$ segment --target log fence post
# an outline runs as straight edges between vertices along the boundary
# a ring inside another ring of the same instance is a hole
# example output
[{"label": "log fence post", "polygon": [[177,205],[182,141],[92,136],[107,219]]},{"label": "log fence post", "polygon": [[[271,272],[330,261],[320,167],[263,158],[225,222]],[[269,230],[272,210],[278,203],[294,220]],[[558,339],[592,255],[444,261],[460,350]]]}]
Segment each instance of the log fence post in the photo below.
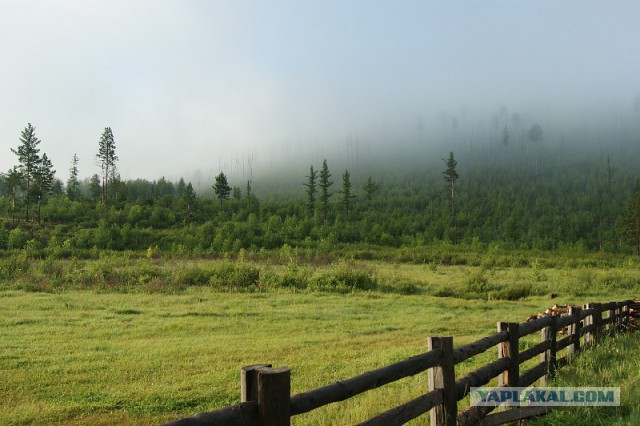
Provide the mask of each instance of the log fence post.
[{"label": "log fence post", "polygon": [[540,355],[540,362],[547,362],[547,374],[541,377],[539,384],[541,386],[546,386],[548,381],[555,373],[557,362],[556,362],[557,320],[557,316],[551,316],[551,322],[550,326],[546,327],[541,330],[541,341],[549,341],[549,349],[544,352]]},{"label": "log fence post", "polygon": [[573,317],[573,323],[569,327],[569,332],[571,336],[571,344],[568,348],[569,357],[572,357],[576,355],[580,352],[580,333],[581,325],[580,318],[581,308],[572,306],[569,306],[569,315]]},{"label": "log fence post", "polygon": [[441,389],[443,393],[443,400],[442,404],[433,408],[430,413],[430,424],[434,426],[455,426],[457,417],[457,398],[455,382],[455,364],[453,354],[453,337],[429,337],[428,342],[428,349],[429,351],[438,349],[442,351],[440,366],[429,369],[428,375],[429,387],[429,391],[437,389]]},{"label": "log fence post", "polygon": [[507,341],[501,342],[498,346],[498,358],[510,358],[510,363],[508,369],[503,372],[498,378],[498,386],[518,387],[519,371],[519,324],[515,323],[497,322],[497,328],[498,332],[507,331],[508,335]]},{"label": "log fence post", "polygon": [[594,332],[592,337],[593,339],[593,344],[595,347],[599,343],[600,337],[602,333],[601,327],[602,317],[602,308],[600,303],[594,303],[590,305],[592,305],[596,311],[593,315],[592,318],[594,325]]},{"label": "log fence post", "polygon": [[[584,319],[584,325],[585,327],[593,325],[591,331],[585,334],[584,339],[585,347],[594,345],[595,324],[594,319],[595,314],[591,314]],[[584,304],[584,310],[590,309],[594,309],[594,303]]]},{"label": "log fence post", "polygon": [[615,318],[615,309],[610,309],[606,312],[608,312],[608,318],[607,331],[609,335],[614,333],[615,331],[615,322],[614,324]]},{"label": "log fence post", "polygon": [[248,366],[242,368],[240,377],[241,381],[241,402],[258,401],[258,370],[266,368],[271,368],[272,364],[256,364]]},{"label": "log fence post", "polygon": [[287,366],[278,368],[264,368],[258,370],[258,407],[259,419],[258,424],[262,426],[290,426],[290,396],[291,384],[290,370]]}]

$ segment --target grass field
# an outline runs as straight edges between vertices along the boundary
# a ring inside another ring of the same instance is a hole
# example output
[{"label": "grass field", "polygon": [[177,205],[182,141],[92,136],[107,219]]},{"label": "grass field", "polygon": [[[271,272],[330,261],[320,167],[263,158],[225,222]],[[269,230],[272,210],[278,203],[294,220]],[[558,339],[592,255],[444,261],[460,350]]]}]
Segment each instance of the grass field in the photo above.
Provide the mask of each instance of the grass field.
[{"label": "grass field", "polygon": [[[246,364],[267,363],[292,368],[292,393],[305,391],[373,369],[425,351],[427,335],[452,335],[456,346],[495,332],[496,321],[518,321],[555,303],[620,300],[637,296],[640,271],[628,268],[486,268],[462,266],[438,266],[369,262],[352,266],[370,271],[378,284],[377,290],[341,293],[272,289],[243,292],[216,289],[208,286],[190,286],[175,294],[149,292],[144,285],[141,291],[111,292],[100,289],[60,289],[54,292],[30,292],[7,285],[0,293],[0,395],[0,424],[151,424],[232,404],[239,400],[239,369]],[[321,409],[295,419],[296,424],[352,424],[422,394],[427,387],[426,373]],[[495,358],[494,350],[457,366],[457,375],[471,370]],[[492,293],[526,286],[534,290],[518,300],[492,297]],[[286,266],[269,266],[271,273],[285,273]],[[319,273],[303,268],[295,273]],[[559,294],[551,301],[550,292]]]}]

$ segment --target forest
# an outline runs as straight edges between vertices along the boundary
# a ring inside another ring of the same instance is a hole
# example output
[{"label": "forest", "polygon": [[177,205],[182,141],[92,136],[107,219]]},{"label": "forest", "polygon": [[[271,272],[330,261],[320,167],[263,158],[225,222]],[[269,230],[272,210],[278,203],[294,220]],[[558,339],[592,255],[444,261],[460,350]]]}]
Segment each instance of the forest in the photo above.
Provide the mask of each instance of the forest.
[{"label": "forest", "polygon": [[[32,256],[68,258],[93,250],[153,250],[183,255],[236,255],[241,251],[254,253],[287,247],[306,249],[316,253],[330,253],[340,247],[419,247],[440,242],[476,248],[491,246],[503,249],[594,251],[614,253],[640,253],[640,189],[637,172],[638,146],[616,133],[606,144],[545,144],[544,127],[535,123],[517,140],[506,124],[500,136],[480,147],[458,142],[456,151],[443,149],[439,158],[431,155],[416,161],[416,156],[398,154],[369,165],[328,158],[317,164],[300,164],[279,175],[266,176],[262,185],[259,177],[230,179],[221,170],[214,180],[196,187],[182,178],[175,183],[166,179],[122,179],[118,173],[115,137],[110,127],[104,129],[96,148],[97,173],[88,178],[79,178],[79,161],[75,154],[70,163],[69,178],[63,183],[57,176],[32,123],[24,128],[13,152],[16,165],[0,176],[0,249],[26,249]],[[308,168],[308,172],[296,175],[290,171]]]}]

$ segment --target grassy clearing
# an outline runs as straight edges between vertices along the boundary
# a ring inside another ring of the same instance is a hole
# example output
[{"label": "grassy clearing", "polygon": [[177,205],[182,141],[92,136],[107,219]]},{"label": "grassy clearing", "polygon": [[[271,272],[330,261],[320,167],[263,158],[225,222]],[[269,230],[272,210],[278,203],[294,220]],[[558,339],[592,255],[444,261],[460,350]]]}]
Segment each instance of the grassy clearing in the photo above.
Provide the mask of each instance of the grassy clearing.
[{"label": "grassy clearing", "polygon": [[[640,271],[622,267],[563,269],[538,267],[452,266],[372,262],[317,266],[293,263],[251,263],[247,267],[259,269],[261,284],[221,287],[215,274],[191,285],[150,287],[151,280],[130,279],[125,286],[114,278],[125,279],[127,271],[157,271],[168,280],[172,271],[236,271],[223,261],[192,260],[187,263],[157,259],[135,258],[118,262],[112,259],[96,261],[60,260],[47,265],[47,259],[30,263],[27,274],[3,285],[0,301],[4,314],[0,320],[0,395],[0,417],[6,424],[149,424],[229,405],[239,400],[239,368],[246,364],[267,363],[292,367],[294,394],[374,369],[424,351],[428,335],[452,335],[457,346],[494,332],[496,321],[518,321],[555,303],[619,300],[637,295]],[[354,423],[421,394],[427,387],[425,374],[368,393],[348,401],[321,409],[295,419],[298,424]],[[268,285],[269,277],[303,277],[307,283],[329,281],[343,273],[369,277],[373,286],[366,291],[341,283],[316,289],[293,285]],[[457,366],[457,374],[463,374],[495,358],[494,350]],[[25,291],[26,276],[42,278],[35,291]],[[72,285],[63,283],[66,276],[85,276]],[[514,291],[516,301],[495,294]],[[59,273],[46,282],[47,267]],[[109,274],[96,274],[107,265]],[[558,298],[550,300],[549,293],[558,293]]]}]

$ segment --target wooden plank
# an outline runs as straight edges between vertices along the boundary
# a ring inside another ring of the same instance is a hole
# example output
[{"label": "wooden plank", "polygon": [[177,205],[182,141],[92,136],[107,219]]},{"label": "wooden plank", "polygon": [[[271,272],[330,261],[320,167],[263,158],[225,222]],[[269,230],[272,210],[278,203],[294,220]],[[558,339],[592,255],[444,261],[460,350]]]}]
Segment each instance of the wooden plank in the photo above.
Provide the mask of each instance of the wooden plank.
[{"label": "wooden plank", "polygon": [[[589,334],[595,330],[595,324],[591,324],[580,328],[580,335],[583,336],[588,335],[585,337],[588,337]],[[587,343],[591,340],[587,339],[589,338],[585,338],[585,343]]]},{"label": "wooden plank", "polygon": [[559,330],[565,327],[567,327],[575,323],[576,319],[577,320],[575,316],[567,315],[563,316],[557,317],[557,329]]},{"label": "wooden plank", "polygon": [[571,345],[573,341],[573,336],[569,335],[557,341],[556,348],[557,352]]},{"label": "wooden plank", "polygon": [[508,335],[507,331],[499,331],[499,332],[468,344],[454,349],[454,360],[456,364],[464,361],[476,355],[484,352],[488,349],[498,344],[507,340]]},{"label": "wooden plank", "polygon": [[175,420],[164,424],[161,426],[208,426],[212,425],[227,426],[243,425],[254,426],[258,426],[258,404],[255,400],[251,402],[245,402],[237,404],[214,411],[197,414],[193,416]]},{"label": "wooden plank", "polygon": [[519,377],[519,384],[521,387],[525,387],[529,386],[542,377],[547,374],[548,365],[546,362],[542,362],[537,365],[524,373]]},{"label": "wooden plank", "polygon": [[441,388],[443,399],[442,404],[435,406],[430,412],[430,424],[434,426],[456,426],[457,402],[455,375],[455,365],[453,353],[453,337],[429,337],[428,344],[429,351],[439,349],[442,355],[440,365],[429,370],[428,380],[429,382],[429,392]]},{"label": "wooden plank", "polygon": [[492,362],[472,372],[460,379],[456,381],[456,388],[457,400],[464,398],[469,392],[471,387],[479,387],[484,385],[503,371],[508,368],[510,362],[508,358],[503,358]]},{"label": "wooden plank", "polygon": [[437,389],[399,406],[391,409],[359,424],[361,426],[392,426],[404,424],[414,419],[427,412],[436,406],[442,404],[443,400],[443,393],[441,389]]},{"label": "wooden plank", "polygon": [[519,337],[523,337],[533,333],[542,329],[550,325],[553,317],[551,316],[545,316],[536,320],[520,323],[519,328]]},{"label": "wooden plank", "polygon": [[525,350],[519,353],[519,357],[518,359],[520,364],[546,351],[550,348],[550,343],[548,339],[537,344],[532,347]]},{"label": "wooden plank", "polygon": [[529,419],[529,418],[543,415],[552,411],[552,407],[546,406],[538,406],[534,407],[516,407],[507,411],[492,414],[479,421],[478,426],[495,426],[515,422],[519,420]]},{"label": "wooden plank", "polygon": [[364,392],[407,377],[415,375],[439,364],[442,356],[442,351],[436,350],[424,353],[376,370],[370,371],[346,380],[337,382],[327,386],[295,395],[291,397],[291,415],[298,415],[328,404],[344,400]]},{"label": "wooden plank", "polygon": [[262,369],[258,371],[258,412],[259,424],[262,426],[290,426],[290,369],[285,367]]}]

